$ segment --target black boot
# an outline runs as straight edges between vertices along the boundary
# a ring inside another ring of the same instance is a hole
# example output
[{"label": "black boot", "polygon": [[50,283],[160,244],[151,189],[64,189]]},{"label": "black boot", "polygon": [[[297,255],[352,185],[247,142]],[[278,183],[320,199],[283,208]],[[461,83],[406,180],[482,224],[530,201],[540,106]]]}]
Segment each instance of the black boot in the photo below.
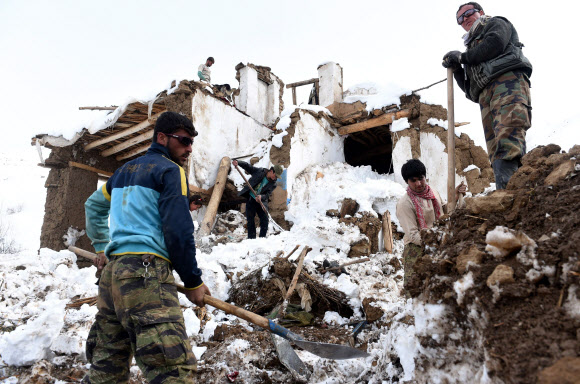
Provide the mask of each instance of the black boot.
[{"label": "black boot", "polygon": [[496,190],[505,189],[510,179],[520,166],[519,159],[508,160],[498,159],[493,162],[492,166],[496,182]]}]

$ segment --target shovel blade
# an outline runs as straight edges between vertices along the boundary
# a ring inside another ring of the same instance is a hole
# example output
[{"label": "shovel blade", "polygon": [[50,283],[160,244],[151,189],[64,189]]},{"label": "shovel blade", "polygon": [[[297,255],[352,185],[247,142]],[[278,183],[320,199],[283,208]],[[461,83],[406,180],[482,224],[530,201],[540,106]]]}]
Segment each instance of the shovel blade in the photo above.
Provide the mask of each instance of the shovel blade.
[{"label": "shovel blade", "polygon": [[311,375],[311,373],[306,366],[303,361],[299,358],[289,342],[276,334],[272,334],[272,338],[280,361],[290,372],[295,379],[307,382],[307,381]]},{"label": "shovel blade", "polygon": [[370,355],[363,351],[344,345],[305,341],[302,337],[279,325],[270,320],[269,321],[270,331],[275,334],[280,336],[290,341],[303,349],[320,357],[324,358],[337,360],[342,359],[348,359],[366,357]]}]

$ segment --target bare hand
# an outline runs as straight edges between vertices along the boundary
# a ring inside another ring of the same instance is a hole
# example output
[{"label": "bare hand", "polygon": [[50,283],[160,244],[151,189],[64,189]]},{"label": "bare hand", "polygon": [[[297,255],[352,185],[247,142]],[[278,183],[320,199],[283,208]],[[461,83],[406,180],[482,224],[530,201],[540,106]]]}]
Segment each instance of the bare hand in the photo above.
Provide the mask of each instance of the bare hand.
[{"label": "bare hand", "polygon": [[463,181],[456,187],[455,193],[456,192],[457,199],[459,198],[459,194],[465,195],[467,190],[467,185],[465,185]]},{"label": "bare hand", "polygon": [[102,270],[104,267],[107,261],[107,259],[104,253],[99,253],[94,261],[94,265],[96,266],[98,271]]},{"label": "bare hand", "polygon": [[233,160],[232,163],[234,166],[238,166],[238,161],[237,160]]},{"label": "bare hand", "polygon": [[259,196],[256,196],[256,200],[257,202],[261,202],[261,195],[257,195]]},{"label": "bare hand", "polygon": [[205,306],[204,297],[206,295],[212,296],[211,295],[209,288],[205,284],[200,287],[194,290],[187,290],[185,295],[190,301],[199,307],[203,307]]}]

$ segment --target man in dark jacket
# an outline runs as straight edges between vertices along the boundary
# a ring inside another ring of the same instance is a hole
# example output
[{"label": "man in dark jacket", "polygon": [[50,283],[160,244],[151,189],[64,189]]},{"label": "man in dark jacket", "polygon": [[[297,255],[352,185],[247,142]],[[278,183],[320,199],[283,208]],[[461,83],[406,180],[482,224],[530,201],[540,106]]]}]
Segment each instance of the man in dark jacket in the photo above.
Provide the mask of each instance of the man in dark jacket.
[{"label": "man in dark jacket", "polygon": [[99,282],[98,311],[87,340],[86,353],[91,366],[85,382],[95,383],[125,383],[129,381],[131,359],[135,358],[148,382],[192,382],[196,364],[186,332],[172,270],[176,271],[184,283],[187,298],[198,306],[204,306],[204,295],[211,293],[202,280],[202,273],[197,265],[192,221],[189,213],[188,184],[183,167],[192,151],[193,137],[197,134],[190,119],[174,112],[165,112],[158,119],[154,129],[153,142],[146,155],[126,163],[115,172],[103,187],[94,192],[85,204],[87,233],[97,253],[104,253],[108,261],[104,268]]},{"label": "man in dark jacket", "polygon": [[494,171],[497,189],[504,189],[512,175],[521,165],[520,159],[526,152],[525,134],[531,123],[530,77],[532,72],[532,65],[522,52],[523,46],[513,25],[505,17],[491,17],[486,15],[480,5],[474,1],[460,6],[456,15],[458,24],[467,32],[463,37],[467,50],[462,53],[458,51],[450,51],[443,57],[443,67],[453,69],[455,79],[469,100],[480,104],[482,119],[488,154]]},{"label": "man in dark jacket", "polygon": [[248,236],[249,239],[256,239],[256,229],[254,220],[256,213],[260,220],[260,237],[266,237],[269,222],[268,213],[263,210],[260,203],[267,209],[270,196],[276,187],[276,183],[277,177],[281,174],[281,170],[279,166],[271,167],[270,169],[264,168],[257,168],[243,161],[233,160],[233,166],[239,166],[251,175],[249,183],[257,194],[256,197],[247,185],[238,193],[238,196],[246,198],[246,212]]}]

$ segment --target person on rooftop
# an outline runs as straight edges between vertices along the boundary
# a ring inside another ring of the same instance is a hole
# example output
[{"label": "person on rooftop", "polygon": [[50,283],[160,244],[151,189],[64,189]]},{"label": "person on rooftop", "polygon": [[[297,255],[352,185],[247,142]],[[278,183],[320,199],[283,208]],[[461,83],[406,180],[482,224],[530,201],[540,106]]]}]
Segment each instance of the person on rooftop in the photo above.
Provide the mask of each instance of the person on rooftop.
[{"label": "person on rooftop", "polygon": [[197,73],[200,80],[210,83],[211,81],[211,72],[210,68],[215,62],[214,58],[209,56],[206,60],[205,64],[200,64],[198,68],[198,73]]},{"label": "person on rooftop", "polygon": [[530,78],[532,71],[532,65],[522,52],[523,45],[519,40],[517,31],[509,20],[501,16],[493,17],[485,15],[482,7],[476,2],[469,2],[460,6],[456,14],[456,21],[467,33],[463,35],[464,44],[467,48],[465,52],[451,51],[444,55],[442,64],[446,68],[451,68],[458,85],[465,93],[468,99],[480,105],[487,150],[496,180],[496,189],[505,189],[510,178],[521,165],[521,159],[526,152],[526,132],[531,126],[531,113]]}]

